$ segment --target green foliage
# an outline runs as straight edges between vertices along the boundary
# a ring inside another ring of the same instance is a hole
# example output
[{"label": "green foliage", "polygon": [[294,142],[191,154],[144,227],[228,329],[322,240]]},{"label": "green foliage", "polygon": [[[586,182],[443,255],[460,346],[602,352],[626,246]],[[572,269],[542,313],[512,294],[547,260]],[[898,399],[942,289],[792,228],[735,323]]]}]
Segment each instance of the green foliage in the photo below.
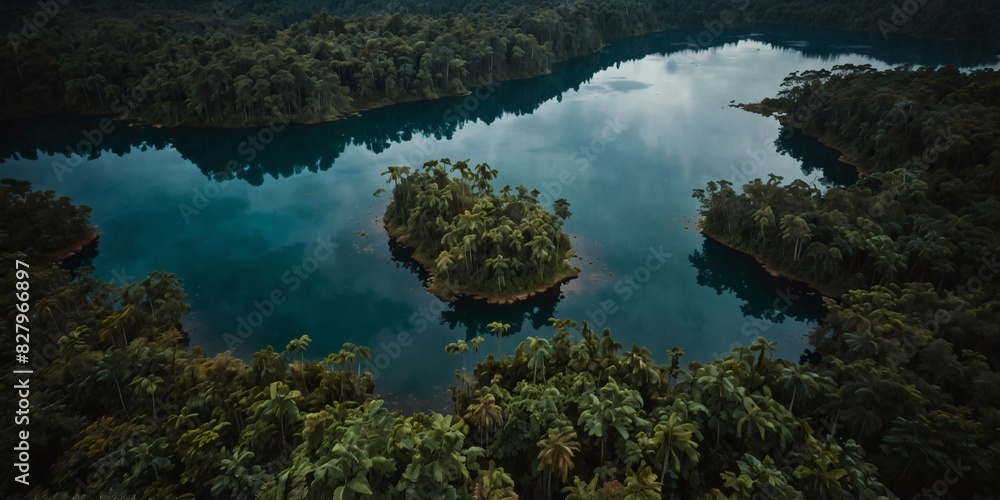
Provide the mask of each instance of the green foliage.
[{"label": "green foliage", "polygon": [[44,263],[63,258],[67,255],[59,255],[54,258],[48,254],[57,253],[70,247],[87,243],[97,235],[88,227],[91,208],[87,206],[75,207],[68,197],[57,198],[54,191],[33,191],[29,182],[10,179],[3,179],[0,183],[0,220],[18,223],[5,223],[0,230],[0,252],[24,252],[30,256],[29,263]]},{"label": "green foliage", "polygon": [[387,6],[377,10],[367,3],[321,2],[176,2],[168,8],[106,0],[83,6],[60,4],[58,13],[31,40],[18,35],[21,16],[11,14],[9,30],[14,40],[0,48],[0,65],[8,76],[1,79],[0,118],[59,112],[109,113],[168,125],[253,126],[336,119],[364,109],[401,102],[468,93],[469,89],[497,81],[536,76],[549,72],[554,62],[598,51],[609,39],[666,28],[670,24],[653,10],[655,1],[629,1],[622,12],[620,1],[593,0],[555,5],[496,3],[496,10],[481,10],[482,4]]},{"label": "green foliage", "polygon": [[[418,413],[407,416],[384,409],[359,361],[371,357],[369,349],[349,343],[317,362],[305,359],[309,336],[292,340],[282,354],[269,347],[253,355],[249,365],[227,353],[206,357],[199,348],[185,349],[179,319],[188,309],[181,281],[159,270],[137,283],[113,285],[99,282],[83,269],[76,278],[55,266],[32,265],[31,324],[53,348],[33,380],[32,449],[53,463],[37,471],[31,496],[336,498],[385,497],[420,498],[536,498],[554,494],[552,475],[568,498],[748,497],[873,498],[916,495],[951,462],[967,467],[947,494],[963,498],[990,497],[994,471],[1000,466],[1000,393],[997,283],[971,287],[963,277],[977,276],[997,250],[989,208],[996,184],[989,182],[997,154],[977,151],[994,130],[986,127],[918,176],[892,164],[913,148],[883,154],[886,163],[853,188],[820,193],[799,182],[783,187],[779,178],[749,183],[740,196],[725,182],[702,192],[706,229],[762,255],[770,264],[827,279],[820,284],[855,288],[828,303],[829,315],[812,337],[821,359],[803,366],[771,356],[776,345],[763,337],[721,359],[680,366],[681,349],[670,350],[669,365],[658,365],[641,345],[624,352],[606,328],[599,336],[586,323],[552,318],[553,336],[526,338],[510,356],[488,357],[462,376],[462,389],[453,391],[456,414]],[[473,235],[451,262],[453,273],[475,258],[482,282],[512,287],[512,278],[496,281],[496,253],[478,254],[479,249],[512,242],[490,238],[488,219],[507,220],[524,234],[542,226],[534,220],[570,214],[562,202],[547,217],[525,187],[495,195],[488,183],[497,174],[487,166],[454,165],[462,177],[451,180],[439,161],[415,173],[389,169],[395,203],[414,204],[422,193],[421,210],[450,217],[440,238],[427,238],[426,246],[442,245],[461,217],[468,234],[454,234],[447,253]],[[915,73],[929,88],[958,89],[937,101],[929,98],[912,115],[917,122],[943,124],[963,118],[962,100],[984,100],[982,74],[956,75],[945,69]],[[852,70],[842,83],[858,98],[841,100],[822,113],[865,115],[851,103],[867,103],[872,78],[896,82],[902,74]],[[75,213],[67,203],[11,185],[43,210]],[[857,212],[868,195],[891,200],[880,214]],[[455,355],[478,349],[479,338],[446,347]],[[0,287],[13,290],[14,274],[10,267],[0,273]],[[553,259],[534,259],[525,241],[523,260],[554,268]],[[0,303],[9,324],[13,324],[12,296],[4,295]],[[10,234],[20,234],[29,219],[11,219]],[[500,339],[510,326],[496,321],[489,328]],[[931,247],[944,245],[949,250],[917,250],[916,236]],[[795,101],[804,87],[796,85],[784,96]],[[0,348],[10,352],[11,336],[3,336]],[[3,373],[0,382],[14,385],[11,373]],[[42,233],[38,241],[59,241]]]},{"label": "green foliage", "polygon": [[[778,97],[745,108],[779,116],[779,120],[840,149],[847,159],[869,173],[851,187],[823,192],[798,180],[783,186],[780,177],[750,181],[738,194],[729,182],[711,183],[694,194],[702,203],[704,233],[760,258],[768,267],[803,278],[840,298],[827,301],[828,316],[812,338],[818,352],[826,355],[817,367],[782,367],[780,388],[773,393],[797,415],[808,414],[846,442],[808,441],[810,459],[779,475],[763,454],[746,455],[738,468],[725,473],[726,486],[741,495],[754,493],[765,482],[775,492],[785,491],[793,475],[822,496],[849,498],[839,491],[854,477],[846,457],[863,449],[895,493],[903,497],[918,495],[929,478],[940,477],[945,463],[995,463],[999,416],[991,382],[1000,379],[1000,344],[996,343],[1000,286],[994,278],[999,247],[996,173],[1000,167],[996,146],[1000,117],[994,105],[999,79],[994,69],[962,73],[953,68],[877,71],[867,66],[840,66],[790,75]],[[783,409],[747,400],[737,420],[713,417],[711,427],[735,426],[744,443],[785,431]],[[708,392],[694,398],[715,412],[720,402],[745,398],[730,375],[700,368]],[[959,496],[990,495],[977,481],[989,481],[987,468],[973,467],[947,494]],[[753,350],[760,352],[752,370],[764,378],[771,369],[763,354],[770,347],[761,342],[742,355],[749,361]]]},{"label": "green foliage", "polygon": [[[414,257],[428,267],[433,273],[432,291],[446,297],[464,294],[488,298],[515,298],[542,288],[547,288],[577,273],[566,261],[571,251],[569,237],[561,231],[564,218],[569,216],[568,202],[562,198],[554,204],[555,214],[544,209],[537,198],[539,193],[517,185],[514,195],[507,185],[497,194],[490,183],[499,173],[484,163],[471,168],[466,160],[453,163],[448,158],[428,162],[414,172],[408,167],[391,166],[383,173],[394,186],[392,202],[388,206],[384,219],[389,234],[402,243],[414,248]],[[459,175],[449,178],[449,170]]]},{"label": "green foliage", "polygon": [[747,108],[781,115],[780,120],[839,148],[848,159],[870,173],[852,187],[822,191],[799,180],[783,185],[781,177],[770,175],[766,182],[756,179],[743,186],[740,194],[729,181],[713,182],[693,193],[702,203],[702,226],[705,233],[741,250],[757,255],[774,269],[810,281],[832,295],[872,285],[916,281],[933,283],[940,289],[965,289],[963,280],[977,274],[985,259],[1000,252],[997,170],[1000,162],[995,148],[1000,115],[994,106],[999,81],[994,69],[962,74],[954,68],[876,71],[867,66],[848,66],[789,75],[779,97]]}]

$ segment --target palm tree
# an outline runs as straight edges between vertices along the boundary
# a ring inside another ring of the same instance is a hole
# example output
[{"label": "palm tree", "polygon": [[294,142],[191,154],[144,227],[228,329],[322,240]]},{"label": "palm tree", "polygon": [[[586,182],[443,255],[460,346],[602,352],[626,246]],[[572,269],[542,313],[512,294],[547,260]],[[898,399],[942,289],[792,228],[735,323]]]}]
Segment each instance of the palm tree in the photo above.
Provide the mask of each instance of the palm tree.
[{"label": "palm tree", "polygon": [[351,343],[346,343],[344,346],[354,355],[351,359],[358,358],[358,368],[357,375],[360,379],[361,374],[361,370],[362,364],[360,360],[362,359],[369,360],[372,358],[370,348],[366,346],[357,346]]},{"label": "palm tree", "polygon": [[769,411],[763,409],[759,405],[755,404],[745,412],[740,412],[744,415],[737,421],[737,437],[744,440],[750,437],[755,429],[759,432],[761,442],[765,437],[766,431],[777,431],[776,425],[780,425],[774,415]]},{"label": "palm tree", "polygon": [[569,210],[570,203],[564,198],[560,198],[553,202],[553,213],[561,219],[565,220],[573,214]]},{"label": "palm tree", "polygon": [[565,500],[591,500],[599,498],[597,483],[599,477],[595,475],[589,483],[582,481],[579,476],[575,476],[573,484],[562,488],[561,492],[566,494]]},{"label": "palm tree", "polygon": [[449,354],[453,356],[459,354],[463,354],[463,372],[467,370],[466,366],[465,353],[468,352],[468,344],[463,340],[459,340],[455,343],[450,343],[445,347],[445,351]]},{"label": "palm tree", "polygon": [[479,361],[478,354],[479,350],[479,346],[485,339],[481,336],[477,336],[472,339],[468,342],[476,353],[476,362],[478,366]]},{"label": "palm tree", "polygon": [[529,342],[528,347],[529,355],[528,368],[533,371],[533,383],[537,383],[537,373],[539,368],[541,368],[544,383],[545,377],[546,359],[550,352],[551,346],[547,340],[541,338],[531,337],[527,337]]},{"label": "palm tree", "polygon": [[467,408],[464,418],[468,419],[476,428],[487,430],[487,439],[489,439],[489,432],[495,428],[503,424],[504,419],[503,414],[503,408],[496,403],[495,397],[491,394],[486,394],[477,398],[477,402],[470,404]]},{"label": "palm tree", "polygon": [[490,188],[490,181],[497,177],[498,171],[492,168],[486,163],[481,163],[475,167],[474,181],[480,194],[486,193]]},{"label": "palm tree", "polygon": [[410,168],[406,166],[389,166],[386,171],[382,172],[381,175],[388,176],[386,183],[393,183],[394,187],[399,185],[399,182],[403,181],[410,172]]},{"label": "palm tree", "polygon": [[506,280],[506,274],[509,269],[510,261],[501,254],[498,254],[496,257],[486,260],[486,266],[493,271],[496,277],[499,289],[502,291]]},{"label": "palm tree", "polygon": [[795,240],[793,255],[793,260],[798,260],[803,243],[808,241],[812,235],[808,223],[801,217],[791,214],[787,214],[781,218],[782,240]]},{"label": "palm tree", "polygon": [[[132,469],[123,482],[135,488],[141,488],[151,483],[159,480],[161,471],[170,471],[175,467],[170,458],[170,447],[165,437],[159,437],[151,441],[141,442],[128,451]],[[153,473],[153,479],[147,478],[150,469]]]},{"label": "palm tree", "polygon": [[793,411],[795,401],[796,397],[799,392],[803,393],[805,397],[809,397],[810,393],[820,390],[820,381],[821,377],[812,371],[810,367],[799,365],[792,365],[781,369],[781,379],[785,389],[792,388],[792,395],[788,408],[789,412]]},{"label": "palm tree", "polygon": [[580,444],[575,441],[577,434],[570,425],[561,428],[549,428],[547,437],[540,440],[537,444],[540,449],[538,456],[539,463],[538,471],[547,470],[548,474],[547,486],[548,496],[552,497],[551,482],[552,472],[558,473],[562,484],[568,483],[568,474],[574,467],[573,459],[576,452],[580,452]]},{"label": "palm tree", "polygon": [[770,342],[763,337],[759,337],[756,341],[751,344],[749,348],[750,352],[758,352],[759,354],[754,371],[760,371],[766,352],[773,352],[776,350],[777,342]]},{"label": "palm tree", "polygon": [[220,463],[220,469],[222,473],[213,480],[210,492],[215,496],[227,495],[236,498],[248,498],[261,488],[264,478],[263,470],[260,465],[250,465],[255,454],[248,450],[241,450],[238,446],[232,452],[230,457],[222,459]]},{"label": "palm tree", "polygon": [[552,242],[546,234],[536,234],[526,245],[531,248],[531,257],[536,263],[538,267],[538,274],[541,279],[546,264],[552,257],[555,247]]},{"label": "palm tree", "polygon": [[127,377],[128,371],[123,365],[124,354],[118,350],[106,351],[104,356],[98,364],[98,369],[95,374],[95,378],[99,381],[104,381],[111,378],[114,382],[124,411],[126,408],[121,389],[121,385],[119,379],[120,374]]},{"label": "palm tree", "polygon": [[103,320],[101,329],[98,332],[98,339],[103,342],[110,338],[112,345],[117,345],[113,337],[119,330],[123,337],[125,347],[128,347],[128,337],[126,332],[126,328],[131,329],[136,323],[137,314],[135,308],[131,303],[122,308],[114,311]]},{"label": "palm tree", "polygon": [[753,213],[753,218],[760,228],[759,234],[762,243],[764,242],[766,231],[768,227],[774,227],[775,223],[775,216],[771,207],[767,205]]},{"label": "palm tree", "polygon": [[285,422],[297,419],[299,415],[299,409],[295,401],[303,396],[300,391],[290,389],[288,385],[279,381],[270,384],[268,390],[261,394],[262,398],[251,407],[258,419],[265,416],[278,421],[282,439],[282,443],[286,443]]},{"label": "palm tree", "polygon": [[668,357],[670,361],[670,365],[667,368],[668,384],[681,373],[680,360],[683,356],[684,352],[682,348],[675,346],[668,353]]},{"label": "palm tree", "polygon": [[623,440],[627,440],[631,430],[636,427],[648,429],[649,423],[640,416],[639,412],[643,406],[642,398],[637,391],[622,387],[610,376],[608,383],[601,387],[596,395],[592,392],[586,394],[581,404],[582,411],[578,420],[577,425],[583,425],[589,435],[600,438],[601,442],[600,463],[604,464],[604,453],[609,432],[614,429]]},{"label": "palm tree", "polygon": [[[454,260],[452,254],[448,251],[442,250],[436,259],[435,264],[437,272],[444,275],[445,279],[447,280],[449,271],[454,267]],[[447,238],[448,234],[444,237]]]},{"label": "palm tree", "polygon": [[145,394],[151,397],[154,420],[157,417],[155,393],[158,391],[159,387],[163,385],[164,381],[161,377],[151,374],[150,375],[137,377],[128,385],[135,387],[133,388],[137,395]]},{"label": "palm tree", "polygon": [[668,467],[672,464],[671,470],[680,473],[682,466],[681,461],[684,457],[684,465],[697,466],[700,456],[697,450],[698,444],[693,438],[701,439],[701,434],[697,427],[691,422],[681,422],[678,414],[674,413],[665,421],[659,422],[653,429],[653,436],[638,441],[643,448],[656,450],[654,458],[662,464],[659,480],[663,484]]},{"label": "palm tree", "polygon": [[504,356],[502,348],[502,338],[504,334],[508,331],[511,326],[509,323],[496,322],[492,322],[487,325],[487,327],[493,334],[497,336],[499,353],[502,360]]},{"label": "palm tree", "polygon": [[304,390],[308,390],[308,388],[305,377],[305,370],[304,353],[311,342],[311,338],[307,335],[303,334],[300,338],[291,340],[286,347],[286,353],[293,355],[297,352],[300,356],[300,361],[299,368]]},{"label": "palm tree", "polygon": [[472,495],[473,500],[517,500],[518,496],[514,493],[513,488],[515,483],[510,475],[504,471],[504,467],[497,467],[494,461],[490,459],[488,469],[480,469]]},{"label": "palm tree", "polygon": [[621,366],[625,368],[631,376],[631,380],[639,387],[654,388],[658,387],[663,381],[661,372],[657,368],[655,362],[652,360],[650,351],[633,343],[632,349],[623,355]]},{"label": "palm tree", "polygon": [[662,484],[655,481],[656,477],[652,471],[650,466],[644,464],[637,471],[633,471],[630,466],[627,468],[625,484],[625,500],[659,500],[661,497],[661,493]]}]

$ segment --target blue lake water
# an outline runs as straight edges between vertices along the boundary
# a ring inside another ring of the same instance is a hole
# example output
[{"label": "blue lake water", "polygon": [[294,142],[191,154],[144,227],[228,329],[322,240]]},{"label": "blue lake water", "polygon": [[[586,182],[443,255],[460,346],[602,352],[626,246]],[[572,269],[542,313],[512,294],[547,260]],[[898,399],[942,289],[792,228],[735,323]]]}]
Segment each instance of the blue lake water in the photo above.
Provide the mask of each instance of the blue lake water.
[{"label": "blue lake water", "polygon": [[[118,121],[101,126],[101,117],[56,117],[0,124],[0,177],[23,179],[93,207],[92,221],[102,234],[96,249],[84,258],[102,280],[139,279],[151,270],[164,269],[183,278],[193,310],[183,321],[193,343],[212,353],[229,349],[244,359],[269,344],[281,351],[290,339],[307,333],[313,340],[306,354],[320,359],[347,341],[370,346],[377,357],[377,391],[399,408],[441,408],[448,403],[445,391],[462,361],[445,353],[445,344],[482,333],[487,338],[479,357],[498,350],[484,325],[497,319],[513,325],[503,344],[507,353],[528,336],[550,335],[549,317],[587,320],[595,327],[609,326],[620,343],[645,345],[660,362],[673,345],[685,348],[685,361],[710,359],[762,335],[779,342],[779,355],[796,359],[807,345],[805,337],[826,313],[817,294],[767,274],[751,259],[706,240],[693,229],[698,206],[690,192],[712,180],[744,181],[771,173],[828,187],[854,183],[856,172],[837,161],[838,154],[799,134],[783,134],[776,121],[728,106],[774,96],[788,73],[854,63],[886,68],[902,64],[997,68],[997,53],[969,44],[919,41],[881,35],[783,27],[755,27],[699,38],[700,30],[678,30],[615,41],[598,54],[558,64],[549,76],[479,88],[472,95],[377,109],[333,123],[242,130],[164,129]],[[379,174],[389,165],[415,165],[440,157],[486,162],[501,171],[497,183],[537,187],[548,201],[565,196],[573,214],[564,229],[573,235],[582,275],[557,291],[520,304],[501,306],[442,302],[422,288],[422,273],[402,250],[390,244],[379,221],[388,200],[372,193],[387,186]],[[238,176],[226,180],[226,164],[239,164]]]}]

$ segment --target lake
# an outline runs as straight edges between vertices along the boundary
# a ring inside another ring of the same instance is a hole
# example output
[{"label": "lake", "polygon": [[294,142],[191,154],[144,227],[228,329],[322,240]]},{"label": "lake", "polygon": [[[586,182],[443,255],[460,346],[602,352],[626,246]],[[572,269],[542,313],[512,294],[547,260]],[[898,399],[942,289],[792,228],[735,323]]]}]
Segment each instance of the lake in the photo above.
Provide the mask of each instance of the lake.
[{"label": "lake", "polygon": [[[508,355],[527,336],[551,336],[550,317],[586,320],[598,330],[607,326],[627,350],[633,343],[647,347],[661,363],[672,346],[685,348],[685,361],[709,360],[762,335],[779,342],[778,355],[796,359],[808,345],[806,337],[826,313],[820,297],[809,289],[768,275],[752,259],[707,240],[695,230],[698,205],[690,193],[713,179],[741,183],[771,173],[828,188],[853,183],[858,175],[831,150],[795,132],[782,131],[776,121],[728,106],[776,95],[787,73],[846,64],[869,64],[880,69],[904,64],[997,67],[997,53],[966,43],[918,41],[895,36],[785,27],[730,28],[718,35],[695,29],[676,30],[614,41],[599,53],[558,64],[548,76],[479,87],[471,95],[376,109],[337,122],[315,125],[282,125],[247,130],[165,129],[119,121],[102,124],[100,117],[55,117],[4,123],[0,147],[0,176],[31,181],[36,189],[51,189],[93,209],[92,222],[102,234],[97,247],[79,259],[105,281],[128,282],[160,268],[182,277],[193,309],[182,321],[193,343],[213,354],[228,349],[244,359],[270,344],[281,352],[289,340],[307,333],[313,340],[306,354],[319,359],[348,341],[372,347],[377,391],[398,409],[441,409],[449,403],[445,391],[463,361],[444,352],[447,343],[484,335],[480,358],[499,349],[484,325],[495,320],[513,325],[502,346]],[[388,202],[382,173],[388,165],[415,165],[442,157],[488,163],[500,172],[495,186],[523,184],[541,191],[546,202],[565,197],[573,214],[563,229],[572,235],[582,275],[553,292],[510,306],[442,302],[422,288],[424,275],[401,248],[391,245],[379,220]],[[239,166],[234,179],[227,172],[227,164]]]}]

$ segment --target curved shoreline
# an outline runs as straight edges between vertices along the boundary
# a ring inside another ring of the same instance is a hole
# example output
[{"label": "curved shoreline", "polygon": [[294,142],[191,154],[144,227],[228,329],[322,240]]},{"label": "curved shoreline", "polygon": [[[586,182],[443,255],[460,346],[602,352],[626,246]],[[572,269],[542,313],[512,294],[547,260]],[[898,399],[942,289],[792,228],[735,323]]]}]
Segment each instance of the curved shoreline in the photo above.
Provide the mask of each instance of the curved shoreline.
[{"label": "curved shoreline", "polygon": [[394,101],[386,100],[347,110],[338,116],[305,120],[281,118],[237,125],[229,124],[187,123],[167,124],[151,121],[137,114],[133,115],[117,116],[110,112],[100,111],[64,111],[53,113],[0,117],[0,121],[11,120],[32,119],[64,113],[83,116],[104,116],[116,120],[128,121],[134,126],[147,126],[158,128],[233,129],[231,130],[252,129],[273,125],[277,123],[289,124],[312,125],[337,121],[359,115],[364,112],[406,103],[428,102],[450,97],[460,97],[469,95],[477,88],[484,86],[531,79],[551,74],[554,65],[578,58],[599,54],[610,44],[618,40],[686,28],[694,28],[698,26],[690,26],[670,24],[660,28],[651,29],[603,40],[600,46],[593,51],[574,55],[563,59],[554,60],[545,70],[536,73],[486,81],[481,81],[478,85],[467,88],[464,92],[437,94],[432,98],[414,97],[406,98]]},{"label": "curved shoreline", "polygon": [[510,304],[528,299],[538,294],[546,293],[579,276],[581,269],[567,265],[571,271],[558,274],[536,289],[520,292],[516,294],[507,296],[499,296],[491,293],[460,290],[448,287],[442,282],[438,282],[434,273],[432,265],[427,259],[417,253],[415,248],[399,236],[389,223],[383,219],[383,224],[391,240],[397,244],[412,251],[411,258],[422,266],[429,276],[426,281],[424,288],[442,300],[450,302],[465,298],[483,301],[489,304]]},{"label": "curved shoreline", "polygon": [[82,238],[61,249],[46,253],[45,255],[49,260],[50,263],[56,263],[61,262],[75,255],[96,242],[100,235],[94,228],[88,227],[87,232]]},{"label": "curved shoreline", "polygon": [[828,287],[819,285],[799,276],[793,274],[786,271],[778,270],[768,265],[765,261],[755,254],[745,250],[726,240],[702,228],[699,222],[698,227],[699,232],[706,237],[733,250],[742,253],[751,257],[769,274],[773,276],[801,283],[815,290],[824,296],[839,301],[848,290],[836,290]]},{"label": "curved shoreline", "polygon": [[772,117],[781,125],[790,127],[808,137],[815,139],[823,145],[840,153],[838,161],[855,169],[860,176],[865,176],[870,175],[870,171],[864,167],[861,163],[863,159],[850,157],[844,147],[838,144],[834,136],[825,136],[809,134],[804,131],[801,127],[796,126],[789,121],[788,115],[778,109],[766,106],[761,103],[753,103],[749,104],[734,104],[730,106],[752,113],[767,117]]}]

